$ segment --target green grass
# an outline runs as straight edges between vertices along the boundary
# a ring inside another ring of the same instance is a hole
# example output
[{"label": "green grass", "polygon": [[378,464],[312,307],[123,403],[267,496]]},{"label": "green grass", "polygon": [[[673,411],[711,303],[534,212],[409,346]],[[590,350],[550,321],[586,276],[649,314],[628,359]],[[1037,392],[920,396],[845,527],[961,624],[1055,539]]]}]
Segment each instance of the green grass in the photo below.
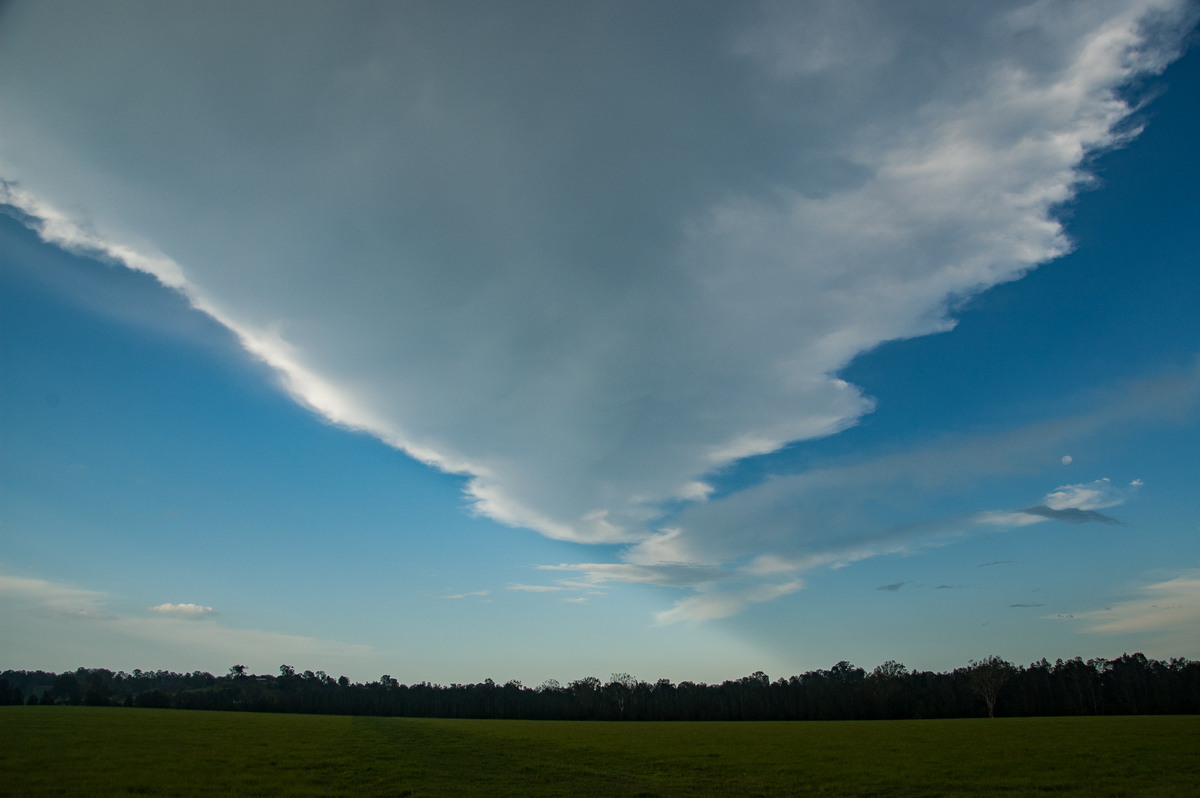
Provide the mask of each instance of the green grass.
[{"label": "green grass", "polygon": [[1200,794],[1200,716],[863,722],[757,723],[618,723],[479,721],[287,715],[79,707],[0,707],[0,795],[483,796],[782,796],[786,795],[867,796],[1033,795],[1092,796],[1192,796]]}]

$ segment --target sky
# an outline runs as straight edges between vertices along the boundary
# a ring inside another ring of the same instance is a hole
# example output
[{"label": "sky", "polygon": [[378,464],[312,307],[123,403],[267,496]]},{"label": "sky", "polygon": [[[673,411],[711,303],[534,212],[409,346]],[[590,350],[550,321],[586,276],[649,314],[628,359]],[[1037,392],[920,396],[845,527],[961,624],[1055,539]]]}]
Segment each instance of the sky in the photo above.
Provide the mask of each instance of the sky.
[{"label": "sky", "polygon": [[1200,5],[1179,0],[723,3],[15,2],[0,12],[0,667],[274,671],[282,664],[370,681],[385,673],[410,684],[632,676],[714,682],[762,670],[775,679],[847,661],[945,671],[995,653],[1014,662],[1123,654],[1200,658],[1200,224],[1200,55],[1194,43]]}]

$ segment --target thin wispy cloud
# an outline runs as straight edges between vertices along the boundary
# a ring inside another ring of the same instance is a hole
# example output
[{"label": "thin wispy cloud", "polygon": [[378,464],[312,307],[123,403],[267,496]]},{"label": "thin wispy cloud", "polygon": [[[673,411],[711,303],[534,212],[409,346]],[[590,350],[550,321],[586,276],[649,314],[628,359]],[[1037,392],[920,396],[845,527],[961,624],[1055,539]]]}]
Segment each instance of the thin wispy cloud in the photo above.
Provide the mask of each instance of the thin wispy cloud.
[{"label": "thin wispy cloud", "polygon": [[736,615],[751,605],[774,600],[801,590],[805,586],[803,580],[796,579],[781,583],[765,583],[735,588],[704,589],[689,597],[679,600],[669,609],[656,613],[654,618],[661,624],[671,624],[681,622],[697,622],[721,619]]},{"label": "thin wispy cloud", "polygon": [[1083,632],[1098,635],[1134,634],[1165,649],[1187,656],[1200,656],[1200,644],[1195,633],[1200,626],[1200,568],[1180,572],[1169,578],[1140,585],[1129,592],[1129,597],[1116,601],[1104,608],[1064,614],[1054,617],[1074,623],[1081,623]]},{"label": "thin wispy cloud", "polygon": [[115,617],[108,608],[110,596],[106,593],[36,578],[5,575],[0,574],[0,596],[33,607],[36,612],[64,618],[95,619],[108,619]]},{"label": "thin wispy cloud", "polygon": [[[926,495],[965,493],[1009,473],[1026,471],[1031,463],[1053,461],[1053,452],[1067,442],[1086,440],[1137,424],[1170,423],[1182,407],[1196,407],[1200,400],[1200,367],[1186,374],[1136,381],[1103,397],[1088,412],[1040,422],[1022,428],[945,440],[940,444],[785,476],[772,476],[762,483],[680,511],[667,529],[641,543],[625,548],[622,563],[562,564],[555,568],[580,570],[596,580],[654,583],[699,591],[720,580],[757,580],[765,583],[821,567],[839,567],[866,559],[939,545],[982,531],[1020,528],[1049,521],[1117,523],[1090,507],[1114,507],[1134,497],[1142,484],[1137,479],[1122,487],[1107,479],[1056,487],[1041,497],[1041,504],[1027,510],[985,510],[939,519],[922,519],[896,524],[914,490]],[[1013,562],[999,559],[980,566],[997,566]]]},{"label": "thin wispy cloud", "polygon": [[195,662],[212,662],[215,670],[223,662],[251,661],[255,670],[273,669],[280,658],[316,663],[357,661],[367,664],[383,664],[380,652],[372,646],[277,632],[269,630],[231,627],[206,619],[183,619],[176,617],[144,618],[121,616],[109,621],[104,629],[119,637],[175,648],[175,656],[185,655]]},{"label": "thin wispy cloud", "polygon": [[480,590],[469,592],[442,596],[443,599],[458,600],[476,597],[484,597],[490,595],[491,590]]},{"label": "thin wispy cloud", "polygon": [[150,617],[124,613],[114,608],[120,598],[107,593],[35,578],[0,575],[0,602],[6,605],[0,615],[10,616],[15,612],[30,612],[40,617],[49,617],[71,624],[70,639],[90,639],[97,636],[105,642],[118,667],[131,668],[142,664],[129,659],[128,651],[140,651],[144,645],[153,650],[172,649],[172,658],[195,663],[208,663],[206,667],[220,670],[223,662],[252,662],[255,669],[272,669],[277,663],[273,659],[280,657],[309,661],[340,661],[355,660],[375,664],[381,655],[374,647],[259,629],[238,628],[217,622],[213,608],[189,603],[165,603],[149,608]]},{"label": "thin wispy cloud", "polygon": [[673,563],[659,563],[648,565],[629,563],[563,563],[555,565],[537,565],[540,570],[575,572],[585,577],[583,584],[600,585],[611,582],[658,585],[676,587],[692,587],[709,584],[726,579],[728,575],[726,571],[714,566]]}]

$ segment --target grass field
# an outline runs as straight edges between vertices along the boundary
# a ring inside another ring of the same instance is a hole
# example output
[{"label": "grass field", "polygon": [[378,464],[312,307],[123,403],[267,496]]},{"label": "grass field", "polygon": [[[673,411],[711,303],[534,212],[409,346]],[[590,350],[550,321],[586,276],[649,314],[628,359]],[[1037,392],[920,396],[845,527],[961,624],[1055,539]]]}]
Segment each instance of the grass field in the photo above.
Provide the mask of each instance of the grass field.
[{"label": "grass field", "polygon": [[785,795],[928,796],[949,795],[1200,796],[1200,716],[797,723],[618,723],[483,721],[291,715],[77,707],[0,707],[0,794],[18,796],[61,795],[564,796],[781,796]]}]

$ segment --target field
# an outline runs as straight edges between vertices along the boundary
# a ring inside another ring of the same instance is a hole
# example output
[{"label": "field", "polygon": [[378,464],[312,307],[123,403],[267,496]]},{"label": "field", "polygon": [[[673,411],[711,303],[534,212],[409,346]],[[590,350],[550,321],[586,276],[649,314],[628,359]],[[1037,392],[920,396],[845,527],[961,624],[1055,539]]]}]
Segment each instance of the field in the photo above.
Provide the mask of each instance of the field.
[{"label": "field", "polygon": [[1053,794],[1067,796],[1195,796],[1200,792],[1200,716],[795,723],[620,723],[481,721],[288,715],[80,707],[0,707],[0,794],[18,796],[58,795],[567,796],[774,796],[793,795],[916,796]]}]

